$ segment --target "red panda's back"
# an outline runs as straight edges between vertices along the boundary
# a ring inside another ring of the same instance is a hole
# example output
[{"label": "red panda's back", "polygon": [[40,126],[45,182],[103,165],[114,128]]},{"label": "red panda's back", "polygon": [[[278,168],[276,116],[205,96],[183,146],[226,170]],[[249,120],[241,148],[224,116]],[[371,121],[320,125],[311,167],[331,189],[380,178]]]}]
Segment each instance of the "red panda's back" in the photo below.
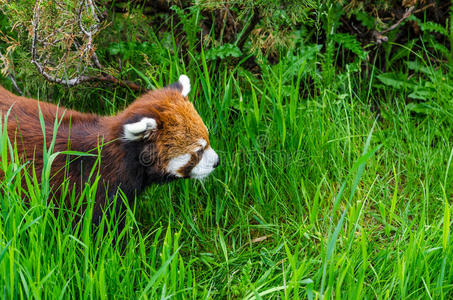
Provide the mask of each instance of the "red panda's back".
[{"label": "red panda's back", "polygon": [[58,118],[62,118],[62,124],[69,122],[70,118],[74,122],[83,122],[91,120],[95,115],[89,114],[85,114],[49,103],[38,101],[34,99],[24,97],[15,95],[7,90],[0,86],[0,107],[1,115],[4,116],[10,109],[10,117],[17,119],[18,123],[31,122],[30,125],[39,124],[39,111],[40,109],[46,123],[53,123],[58,113]]},{"label": "red panda's back", "polygon": [[[70,144],[69,140],[73,141],[71,148],[78,151],[84,151],[87,149],[80,149],[81,145],[85,146],[88,142],[92,140],[96,143],[97,139],[90,136],[90,126],[96,128],[98,126],[92,126],[99,118],[95,115],[82,113],[57,106],[53,104],[15,95],[0,86],[0,110],[3,124],[5,115],[9,112],[7,127],[8,134],[10,141],[14,143],[21,162],[31,162],[36,170],[36,174],[40,180],[41,172],[43,165],[43,148],[44,140],[42,127],[39,116],[39,109],[42,113],[45,127],[46,137],[45,139],[47,148],[49,146],[53,136],[54,125],[57,114],[60,126],[57,131],[54,147],[55,152],[70,150]],[[58,187],[63,180],[63,172],[66,161],[66,156],[60,154],[53,163],[52,168],[52,184]],[[92,148],[90,144],[84,148]],[[76,182],[78,177],[74,176]],[[2,175],[0,171],[0,180]]]}]

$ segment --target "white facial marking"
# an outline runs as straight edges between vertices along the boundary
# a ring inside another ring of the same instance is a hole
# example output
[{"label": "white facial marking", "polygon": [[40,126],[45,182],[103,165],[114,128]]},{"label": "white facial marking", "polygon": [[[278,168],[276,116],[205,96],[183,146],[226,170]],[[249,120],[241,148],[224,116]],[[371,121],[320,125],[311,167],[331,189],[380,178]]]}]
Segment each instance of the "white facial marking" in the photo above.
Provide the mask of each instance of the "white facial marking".
[{"label": "white facial marking", "polygon": [[198,142],[204,150],[204,148],[205,148],[207,144],[206,140],[202,139],[201,138]]},{"label": "white facial marking", "polygon": [[190,175],[191,178],[200,179],[202,179],[209,175],[214,169],[214,165],[216,165],[219,159],[217,153],[210,147],[204,151],[202,158],[196,166],[191,170]]},{"label": "white facial marking", "polygon": [[139,121],[134,123],[126,124],[125,124],[123,128],[124,130],[124,138],[127,140],[138,140],[142,138],[147,136],[146,132],[147,134],[148,132],[148,136],[151,130],[155,130],[157,128],[157,124],[155,120],[152,118],[143,118]]},{"label": "white facial marking", "polygon": [[181,92],[182,96],[186,97],[189,93],[191,89],[190,80],[186,75],[181,75],[179,78],[179,82],[182,86],[183,87]]},{"label": "white facial marking", "polygon": [[191,158],[191,154],[185,154],[178,156],[170,160],[166,169],[168,173],[169,173],[178,177],[182,177],[182,175],[178,173],[178,170],[189,162]]}]

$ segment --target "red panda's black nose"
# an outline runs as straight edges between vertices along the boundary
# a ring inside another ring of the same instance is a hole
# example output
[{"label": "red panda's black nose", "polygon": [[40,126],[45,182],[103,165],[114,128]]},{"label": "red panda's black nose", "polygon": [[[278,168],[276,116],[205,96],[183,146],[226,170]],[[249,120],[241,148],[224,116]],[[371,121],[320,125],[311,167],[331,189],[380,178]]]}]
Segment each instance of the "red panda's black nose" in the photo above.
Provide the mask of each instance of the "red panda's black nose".
[{"label": "red panda's black nose", "polygon": [[220,159],[218,157],[217,160],[213,166],[215,168],[217,168],[218,167],[220,163]]}]

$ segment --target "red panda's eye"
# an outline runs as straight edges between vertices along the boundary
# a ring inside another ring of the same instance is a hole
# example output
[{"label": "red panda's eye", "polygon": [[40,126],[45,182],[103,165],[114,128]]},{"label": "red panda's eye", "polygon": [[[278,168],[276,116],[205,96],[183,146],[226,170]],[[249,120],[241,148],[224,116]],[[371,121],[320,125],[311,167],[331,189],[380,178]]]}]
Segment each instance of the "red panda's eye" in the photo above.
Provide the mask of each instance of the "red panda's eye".
[{"label": "red panda's eye", "polygon": [[205,149],[201,149],[197,151],[196,154],[197,156],[201,156],[203,154],[204,150]]}]

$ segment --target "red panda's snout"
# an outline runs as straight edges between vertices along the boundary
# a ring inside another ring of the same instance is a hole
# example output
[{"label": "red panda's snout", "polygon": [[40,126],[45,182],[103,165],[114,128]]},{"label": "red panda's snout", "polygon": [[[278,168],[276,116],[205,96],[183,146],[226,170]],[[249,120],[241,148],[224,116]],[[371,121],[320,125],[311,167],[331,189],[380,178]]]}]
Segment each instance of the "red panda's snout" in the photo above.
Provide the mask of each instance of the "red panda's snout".
[{"label": "red panda's snout", "polygon": [[198,142],[196,147],[193,152],[180,155],[171,159],[168,163],[166,168],[166,172],[177,177],[187,177],[197,179],[202,179],[208,176],[219,164],[219,158],[217,154],[210,146],[206,146],[207,142],[203,139],[200,139]]},{"label": "red panda's snout", "polygon": [[123,125],[122,140],[127,144],[133,143],[136,147],[140,147],[139,154],[139,162],[147,168],[146,172],[149,178],[164,179],[189,178],[202,179],[208,176],[219,164],[219,156],[212,148],[209,142],[209,133],[201,118],[187,97],[190,90],[190,82],[188,76],[182,75],[177,82],[163,89],[150,92],[134,102],[120,117],[127,120]]}]

